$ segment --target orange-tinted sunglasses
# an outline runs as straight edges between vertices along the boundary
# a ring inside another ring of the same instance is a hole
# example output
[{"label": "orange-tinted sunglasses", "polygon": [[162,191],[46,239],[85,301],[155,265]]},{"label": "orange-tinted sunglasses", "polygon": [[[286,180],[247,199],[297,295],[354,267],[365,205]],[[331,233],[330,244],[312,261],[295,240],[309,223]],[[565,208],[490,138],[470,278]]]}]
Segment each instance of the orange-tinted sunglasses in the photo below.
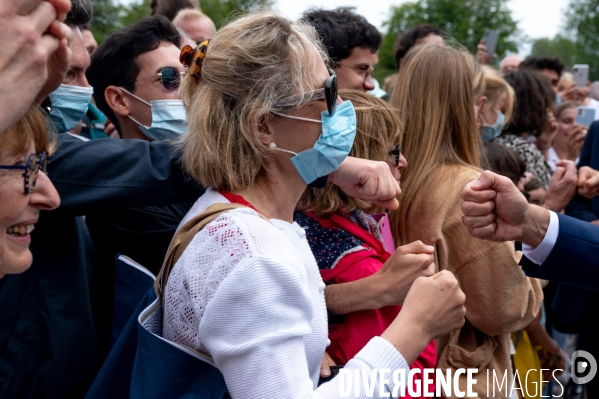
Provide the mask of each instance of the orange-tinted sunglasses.
[{"label": "orange-tinted sunglasses", "polygon": [[198,44],[198,46],[194,49],[188,45],[184,46],[180,54],[180,61],[182,65],[188,67],[188,71],[189,75],[193,78],[195,82],[199,82],[201,75],[203,61],[206,54],[206,50],[210,41],[209,39]]}]

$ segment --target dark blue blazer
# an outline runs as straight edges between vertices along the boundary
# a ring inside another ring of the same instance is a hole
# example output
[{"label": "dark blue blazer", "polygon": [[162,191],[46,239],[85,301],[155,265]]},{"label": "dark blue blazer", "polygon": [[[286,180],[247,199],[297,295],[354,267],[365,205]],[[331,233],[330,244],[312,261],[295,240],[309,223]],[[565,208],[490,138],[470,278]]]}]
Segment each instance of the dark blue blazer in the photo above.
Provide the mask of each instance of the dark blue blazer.
[{"label": "dark blue blazer", "polygon": [[[590,127],[584,142],[577,167],[588,166],[599,171],[599,121],[593,123]],[[599,196],[589,199],[577,194],[566,208],[566,214],[575,218],[586,221],[591,221],[599,218]]]},{"label": "dark blue blazer", "polygon": [[559,232],[555,246],[543,264],[537,265],[525,257],[520,262],[526,274],[531,277],[549,280],[593,290],[599,290],[599,228],[587,222],[578,220],[558,213],[559,223]]}]

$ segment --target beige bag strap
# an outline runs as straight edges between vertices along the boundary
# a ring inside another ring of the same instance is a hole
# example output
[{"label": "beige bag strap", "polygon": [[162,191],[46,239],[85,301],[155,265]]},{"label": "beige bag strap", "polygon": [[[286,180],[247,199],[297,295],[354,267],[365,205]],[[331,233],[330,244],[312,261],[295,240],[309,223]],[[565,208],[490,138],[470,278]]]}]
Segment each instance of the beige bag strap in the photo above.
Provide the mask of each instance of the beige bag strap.
[{"label": "beige bag strap", "polygon": [[[154,283],[154,289],[158,297],[162,298],[167,281],[172,268],[178,260],[197,233],[201,230],[208,224],[219,216],[233,209],[240,208],[244,208],[247,206],[233,203],[217,203],[210,206],[202,213],[192,218],[187,222],[177,231],[170,244],[161,269]],[[214,362],[211,356],[196,350],[183,344],[178,344],[183,347],[213,364]],[[271,223],[270,220],[258,212],[261,217]]]},{"label": "beige bag strap", "polygon": [[[187,222],[177,231],[170,244],[161,269],[155,281],[154,288],[157,296],[162,297],[168,278],[172,268],[178,260],[197,233],[213,220],[222,214],[237,208],[244,208],[247,206],[233,203],[217,203],[210,206],[202,213],[194,217]],[[263,219],[268,220],[266,217],[260,214]]]}]

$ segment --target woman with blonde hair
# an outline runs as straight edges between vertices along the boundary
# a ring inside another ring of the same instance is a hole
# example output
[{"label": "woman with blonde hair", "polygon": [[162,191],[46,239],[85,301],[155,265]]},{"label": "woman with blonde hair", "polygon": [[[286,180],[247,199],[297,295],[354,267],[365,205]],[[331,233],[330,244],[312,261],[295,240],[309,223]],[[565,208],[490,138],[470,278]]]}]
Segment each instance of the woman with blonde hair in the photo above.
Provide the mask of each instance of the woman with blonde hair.
[{"label": "woman with blonde hair", "polygon": [[515,96],[514,91],[510,85],[501,77],[497,71],[487,66],[483,66],[484,76],[484,90],[483,94],[479,100],[480,106],[479,116],[482,126],[482,137],[484,141],[492,141],[502,133],[503,129],[511,120]]},{"label": "woman with blonde hair", "polygon": [[[418,241],[394,250],[394,243],[385,241],[381,223],[385,223],[388,229],[388,220],[375,219],[372,215],[381,211],[371,203],[348,196],[331,182],[322,189],[310,188],[305,191],[297,206],[294,216],[295,222],[305,229],[308,242],[318,264],[322,278],[328,283],[325,293],[329,313],[340,317],[329,317],[329,338],[331,342],[327,352],[336,364],[343,365],[356,355],[372,338],[383,333],[400,311],[403,300],[414,280],[421,276],[432,276],[435,271],[431,248]],[[351,101],[356,110],[357,124],[356,137],[349,155],[359,158],[386,162],[399,183],[402,171],[409,164],[399,149],[401,121],[396,110],[384,101],[369,94],[354,90],[340,90],[342,99]],[[350,308],[340,306],[340,301],[331,296],[331,289],[350,282],[356,282],[361,286],[353,291],[361,292],[360,297],[354,294],[354,301],[360,305]],[[431,341],[410,367],[422,370],[434,368],[436,364],[436,353],[435,342]],[[420,377],[416,376],[424,391],[434,392],[434,384],[425,385]]]},{"label": "woman with blonde hair", "polygon": [[[349,153],[355,134],[355,112],[352,104],[337,97],[336,78],[325,66],[326,57],[314,29],[270,13],[255,13],[231,22],[216,33],[212,40],[201,43],[196,49],[184,48],[181,59],[189,68],[180,93],[188,114],[188,132],[182,141],[184,166],[193,178],[209,188],[197,201],[182,221],[182,227],[216,209],[226,209],[193,236],[174,265],[164,287],[163,338],[210,357],[222,375],[231,397],[265,398],[278,397],[337,397],[340,393],[339,377],[317,388],[321,361],[327,345],[327,321],[323,282],[305,237],[305,231],[293,222],[293,212],[307,185],[333,172]],[[350,372],[385,368],[406,370],[433,337],[455,330],[462,324],[462,294],[450,272],[417,280],[404,302],[404,309],[380,337],[375,337],[345,366]],[[364,384],[359,385],[360,395],[365,396]]]},{"label": "woman with blonde hair", "polygon": [[[482,171],[480,132],[477,125],[478,101],[485,91],[483,71],[470,54],[448,47],[426,45],[410,54],[401,69],[398,84],[399,90],[395,91],[390,103],[397,108],[402,116],[403,125],[401,147],[410,164],[404,173],[399,209],[392,212],[391,223],[398,246],[419,239],[435,248],[435,261],[440,270],[448,270],[454,273],[466,295],[466,323],[462,329],[437,340],[439,368],[477,368],[481,374],[474,391],[485,397],[487,387],[484,369],[493,370],[502,377],[507,370],[512,370],[510,358],[511,343],[510,333],[521,329],[529,324],[539,311],[543,296],[539,281],[527,278],[514,259],[514,242],[494,243],[472,238],[461,221],[462,217],[460,193],[466,183],[476,179]],[[459,384],[465,387],[465,377]]]}]

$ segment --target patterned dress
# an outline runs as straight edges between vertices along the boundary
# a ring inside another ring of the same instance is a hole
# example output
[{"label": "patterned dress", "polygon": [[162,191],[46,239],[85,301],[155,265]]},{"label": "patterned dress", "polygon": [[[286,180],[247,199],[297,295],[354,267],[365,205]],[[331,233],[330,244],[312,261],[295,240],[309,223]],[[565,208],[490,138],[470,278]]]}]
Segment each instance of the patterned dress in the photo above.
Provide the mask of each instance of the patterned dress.
[{"label": "patterned dress", "polygon": [[512,149],[525,161],[527,171],[529,172],[547,188],[548,185],[553,173],[551,168],[546,159],[533,143],[527,141],[518,136],[511,134],[504,134],[493,141]]}]

